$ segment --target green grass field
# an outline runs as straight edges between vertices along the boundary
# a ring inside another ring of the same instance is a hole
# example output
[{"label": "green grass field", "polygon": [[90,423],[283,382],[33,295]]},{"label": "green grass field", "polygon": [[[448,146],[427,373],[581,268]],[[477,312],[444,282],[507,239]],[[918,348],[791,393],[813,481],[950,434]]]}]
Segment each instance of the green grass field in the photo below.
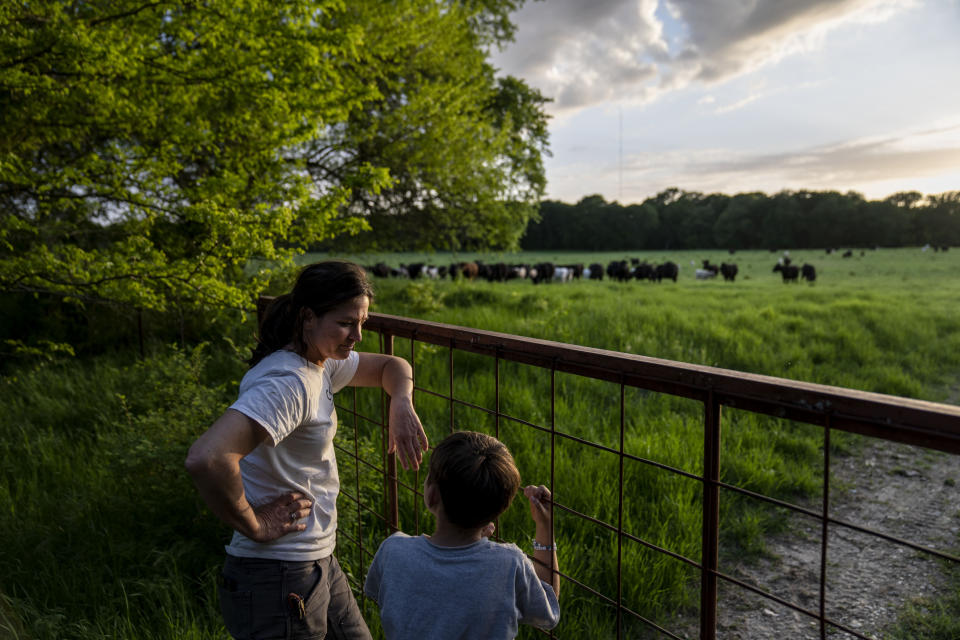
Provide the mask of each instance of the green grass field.
[{"label": "green grass field", "polygon": [[[785,284],[772,269],[779,254],[743,251],[734,255],[692,251],[650,254],[541,254],[470,256],[510,262],[552,260],[558,263],[599,262],[632,257],[658,262],[670,258],[682,266],[677,283],[589,281],[533,285],[528,280],[497,283],[439,280],[376,279],[379,297],[372,310],[545,339],[763,374],[933,400],[943,400],[960,373],[957,303],[960,292],[960,251],[937,253],[915,249],[882,249],[847,258],[821,251],[792,251],[795,264],[814,263],[818,273],[817,282]],[[692,270],[703,260],[737,262],[740,271],[736,282],[695,280]],[[367,264],[386,258],[390,264],[419,261],[448,264],[452,256],[394,255],[343,256]],[[303,261],[325,257],[313,255]]]},{"label": "green grass field", "polygon": [[[932,254],[915,249],[869,251],[847,259],[838,254],[792,252],[795,263],[812,262],[820,273],[816,283],[785,284],[771,269],[778,256],[765,252],[740,253],[732,257],[693,251],[678,254],[486,256],[485,261],[574,263],[635,257],[656,262],[669,258],[682,265],[678,283],[587,281],[533,286],[528,280],[502,283],[383,279],[376,283],[383,301],[374,310],[503,332],[775,376],[933,400],[947,400],[960,372],[957,337],[955,253]],[[815,428],[729,410],[725,412],[723,480],[788,501],[818,495],[822,461],[822,434]],[[646,488],[627,497],[624,528],[650,542],[692,558],[699,559],[699,487],[672,476],[627,466],[627,486]],[[700,404],[652,394],[627,393],[627,452],[696,473],[700,471]],[[624,602],[635,611],[661,622],[690,609],[697,595],[690,590],[696,576],[678,562],[627,547],[638,557],[623,564],[636,569],[624,578]],[[565,505],[607,522],[616,522],[616,458],[567,445],[557,450],[556,491]],[[558,386],[557,428],[581,438],[616,448],[617,387],[564,378]],[[568,517],[560,534],[574,546],[560,560],[576,579],[607,595],[615,593],[616,540],[596,527]],[[732,496],[725,498],[722,518],[723,548],[728,555],[761,551],[763,535],[779,526],[779,514]],[[500,375],[511,382],[501,391],[503,412],[543,425],[547,422],[549,388],[541,374],[516,367]],[[472,357],[455,358],[457,398],[492,407],[492,374]],[[544,477],[545,445],[529,430],[511,427],[505,440],[517,452],[524,476]],[[590,617],[603,606],[574,590],[574,602],[564,606],[583,626],[576,631],[591,637],[611,637],[610,620]],[[448,388],[444,350],[417,347],[419,383],[442,393]],[[741,269],[737,282],[697,281],[692,273],[705,257],[716,263],[734,259]],[[431,437],[440,437],[449,420],[447,404],[430,398],[420,410],[425,423],[441,425]],[[480,413],[457,409],[456,427],[491,430],[490,420]],[[448,263],[445,257],[412,256],[349,256],[358,261]],[[839,453],[853,453],[857,440],[834,436]],[[523,531],[522,509],[508,526]],[[395,352],[409,353],[406,341],[399,340]],[[505,536],[523,544],[523,535]]]},{"label": "green grass field", "polygon": [[[5,515],[0,540],[0,636],[19,638],[222,638],[213,580],[228,533],[200,504],[181,465],[190,442],[231,402],[245,366],[226,340],[188,351],[159,346],[140,364],[124,354],[23,366],[0,380],[0,509]],[[489,262],[602,262],[623,258],[671,259],[682,266],[678,282],[579,282],[548,284],[376,279],[376,311],[699,364],[951,403],[960,378],[960,250],[942,253],[883,249],[848,258],[819,251],[791,251],[794,261],[817,266],[817,283],[784,284],[771,269],[778,255],[767,252],[622,254],[433,255],[347,256],[363,264],[417,262],[440,264],[479,257]],[[817,428],[730,411],[724,414],[723,479],[780,498],[802,500],[818,495],[822,438]],[[624,527],[633,534],[691,558],[699,558],[699,487],[695,482],[629,464]],[[699,403],[630,390],[627,395],[627,451],[696,473],[700,464]],[[695,608],[694,572],[682,564],[629,544],[624,550],[623,600],[632,609],[664,623]],[[562,444],[556,451],[556,494],[564,504],[607,522],[616,515],[616,457]],[[557,428],[593,442],[616,446],[620,388],[558,375]],[[563,570],[604,594],[616,593],[614,538],[577,518],[559,517],[556,527]],[[724,500],[722,518],[724,554],[760,553],[765,533],[778,527],[776,513],[738,499]],[[501,406],[507,414],[541,424],[548,418],[544,398],[550,384],[536,370],[504,364]],[[612,637],[611,610],[576,588],[565,588],[559,637]],[[543,435],[502,423],[501,436],[514,452],[525,480],[542,481],[549,472]],[[481,358],[456,356],[456,397],[489,407],[493,391],[490,370]],[[444,391],[448,387],[445,350],[418,345],[417,385]],[[420,393],[417,408],[434,443],[449,425],[449,406]],[[373,475],[355,472],[341,460],[343,487],[377,506],[380,486]],[[735,283],[694,280],[693,269],[702,260],[738,262],[740,273]],[[501,536],[525,545],[531,529],[519,500],[500,522]],[[408,491],[401,498],[403,528],[431,530],[428,516]],[[341,499],[342,527],[362,525],[365,543],[374,547],[383,533]],[[491,431],[491,419],[482,412],[457,409],[456,427]],[[363,571],[363,559],[342,542],[341,562],[356,578]],[[838,454],[856,455],[856,440],[835,438]],[[359,447],[372,456],[379,446],[373,437],[362,437]],[[341,445],[352,450],[347,420],[341,418]],[[377,399],[361,392],[360,405],[374,411]],[[946,638],[903,631],[898,637]],[[375,349],[376,336],[367,334],[364,349]],[[409,353],[409,344],[398,339],[397,354]],[[418,479],[408,473],[403,479],[416,488]]]}]

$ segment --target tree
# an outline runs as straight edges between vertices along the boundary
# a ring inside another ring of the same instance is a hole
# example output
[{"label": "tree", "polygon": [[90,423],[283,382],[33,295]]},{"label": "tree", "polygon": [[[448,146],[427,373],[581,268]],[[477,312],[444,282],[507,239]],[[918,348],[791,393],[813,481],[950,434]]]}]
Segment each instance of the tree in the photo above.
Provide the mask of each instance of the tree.
[{"label": "tree", "polygon": [[[80,300],[104,300],[164,310],[170,303],[245,306],[265,280],[244,273],[251,256],[277,261],[291,254],[280,246],[343,230],[328,223],[349,192],[342,184],[314,192],[300,165],[283,153],[309,140],[326,124],[341,121],[375,91],[343,74],[343,60],[362,60],[363,31],[337,23],[344,14],[339,1],[283,3],[212,0],[199,4],[163,5],[120,0],[109,3],[18,3],[1,10],[0,92],[0,208],[0,290],[49,293]],[[362,166],[350,176],[350,187],[374,191],[385,183],[386,173]]]},{"label": "tree", "polygon": [[601,195],[593,194],[583,197],[573,208],[570,218],[562,231],[563,247],[571,249],[581,248],[590,250],[619,249],[623,243],[621,223],[622,218],[619,204],[607,203]]},{"label": "tree", "polygon": [[950,191],[937,195],[931,195],[927,198],[928,206],[921,220],[926,232],[925,240],[937,246],[955,246],[960,245],[960,191]]},{"label": "tree", "polygon": [[923,227],[922,220],[924,197],[920,192],[911,191],[907,192],[898,192],[886,198],[884,202],[896,208],[898,212],[902,214],[904,220],[903,225],[907,232],[903,243],[922,244],[926,242],[926,231]]},{"label": "tree", "polygon": [[623,210],[623,223],[622,228],[615,228],[613,232],[619,236],[621,245],[618,249],[650,249],[657,248],[656,241],[659,231],[660,222],[657,209],[648,203],[628,205]]},{"label": "tree", "polygon": [[368,222],[366,231],[348,241],[354,249],[413,250],[472,248],[516,248],[529,220],[535,217],[546,184],[541,155],[547,151],[547,129],[543,106],[545,98],[515,77],[495,78],[493,69],[486,61],[484,46],[502,30],[477,18],[477,11],[496,2],[436,4],[409,1],[392,3],[391,15],[372,4],[361,18],[371,32],[388,34],[396,46],[386,56],[378,56],[376,69],[358,68],[352,71],[377,83],[377,95],[352,114],[344,126],[317,140],[308,157],[308,169],[319,184],[364,163],[389,169],[391,184],[379,192],[356,190],[344,215],[361,217]]},{"label": "tree", "polygon": [[911,213],[902,209],[888,200],[864,201],[862,208],[861,219],[865,221],[861,228],[865,231],[867,238],[864,243],[865,246],[899,246],[916,244],[911,232]]},{"label": "tree", "polygon": [[713,232],[716,245],[721,248],[734,249],[753,249],[762,247],[761,236],[762,222],[765,211],[768,207],[769,200],[767,195],[757,192],[735,194],[728,202],[726,206],[717,218]]},{"label": "tree", "polygon": [[803,209],[803,202],[810,192],[795,192],[783,189],[768,200],[768,208],[763,218],[761,233],[761,242],[765,248],[771,249],[796,247],[794,240],[797,235],[797,229],[802,225]]},{"label": "tree", "polygon": [[901,208],[908,209],[918,206],[923,203],[924,197],[920,192],[914,191],[907,192],[898,192],[891,195],[886,198],[885,201]]},{"label": "tree", "polygon": [[[358,232],[379,221],[358,203],[409,203],[432,232],[475,239],[494,229],[494,240],[509,244],[524,230],[531,202],[543,191],[538,154],[547,141],[540,96],[517,81],[495,80],[481,47],[511,33],[505,17],[516,1],[438,2],[430,0],[304,0],[282,3],[259,0],[206,0],[202,3],[151,4],[126,0],[98,3],[60,1],[43,3],[5,3],[0,14],[0,290],[118,303],[139,308],[249,306],[254,294],[264,288],[272,264],[289,265],[295,252],[330,238]],[[455,212],[478,211],[460,227]]]},{"label": "tree", "polygon": [[713,236],[713,229],[716,219],[716,213],[711,204],[711,199],[698,192],[687,192],[672,188],[658,194],[655,200],[659,213],[661,231],[664,241],[663,249],[676,249],[710,247],[714,245]]},{"label": "tree", "polygon": [[855,192],[844,194],[834,191],[822,191],[820,192],[800,192],[809,195],[804,201],[807,205],[802,215],[802,222],[794,229],[795,236],[793,246],[798,248],[807,247],[865,246],[871,244],[870,231],[864,227],[864,222],[861,217],[863,199],[861,195]]}]

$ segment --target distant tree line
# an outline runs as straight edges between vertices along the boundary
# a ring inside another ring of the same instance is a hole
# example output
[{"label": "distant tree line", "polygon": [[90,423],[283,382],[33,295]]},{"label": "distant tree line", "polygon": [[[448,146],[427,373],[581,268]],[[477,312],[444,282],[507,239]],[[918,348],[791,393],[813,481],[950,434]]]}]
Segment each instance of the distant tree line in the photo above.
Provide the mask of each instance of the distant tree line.
[{"label": "distant tree line", "polygon": [[740,249],[900,246],[943,246],[960,245],[960,190],[925,196],[918,192],[900,192],[881,200],[867,200],[857,192],[815,191],[782,191],[772,195],[756,192],[732,195],[700,193],[669,188],[639,204],[625,205],[606,201],[599,195],[587,196],[574,205],[547,199],[540,204],[540,219],[529,224],[521,245],[524,250],[617,250],[625,249],[672,250],[699,248]]}]

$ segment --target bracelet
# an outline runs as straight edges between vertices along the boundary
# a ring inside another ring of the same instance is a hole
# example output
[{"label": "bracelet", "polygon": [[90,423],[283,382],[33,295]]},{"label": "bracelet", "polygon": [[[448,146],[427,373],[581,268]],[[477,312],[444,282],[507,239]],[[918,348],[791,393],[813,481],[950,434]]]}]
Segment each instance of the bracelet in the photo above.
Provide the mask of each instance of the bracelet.
[{"label": "bracelet", "polygon": [[533,550],[538,551],[552,551],[556,550],[557,546],[555,541],[550,545],[544,545],[540,543],[534,538],[532,541]]}]

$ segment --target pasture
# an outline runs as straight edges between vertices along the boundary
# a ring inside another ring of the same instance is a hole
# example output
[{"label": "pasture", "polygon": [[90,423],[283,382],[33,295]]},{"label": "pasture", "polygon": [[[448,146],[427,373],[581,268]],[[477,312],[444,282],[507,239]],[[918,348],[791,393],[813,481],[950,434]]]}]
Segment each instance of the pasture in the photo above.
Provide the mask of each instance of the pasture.
[{"label": "pasture", "polygon": [[[182,466],[188,444],[233,400],[251,340],[249,324],[222,339],[194,348],[154,345],[141,363],[129,353],[25,365],[0,379],[0,470],[0,506],[5,518],[0,537],[0,636],[41,638],[222,638],[214,580],[228,533],[200,503]],[[685,252],[646,254],[392,255],[343,256],[364,264],[455,261],[479,258],[489,262],[607,262],[613,259],[673,260],[681,267],[678,283],[587,281],[556,283],[376,279],[375,311],[643,355],[956,404],[960,374],[960,250],[879,249],[849,258],[817,251],[791,251],[795,264],[814,263],[819,274],[815,283],[784,284],[772,268],[779,254],[764,252]],[[732,412],[724,415],[724,479],[775,497],[800,501],[818,496],[822,436],[813,427]],[[699,512],[696,485],[639,468],[625,470],[632,490],[626,516],[632,532],[674,551],[698,558]],[[636,391],[627,394],[628,450],[688,471],[698,472],[701,439],[697,403]],[[625,562],[624,599],[630,608],[663,622],[690,615],[695,602],[689,569],[634,548]],[[595,442],[613,443],[619,389],[559,375],[556,427]],[[610,460],[565,446],[557,451],[557,489],[564,502],[583,512],[608,519],[615,496],[609,489],[615,472]],[[613,540],[569,519],[559,519],[557,529],[562,569],[609,594],[615,586],[610,567]],[[724,556],[763,553],[763,536],[781,526],[777,513],[734,498],[721,503]],[[505,366],[500,376],[509,382],[500,401],[504,412],[536,423],[546,419],[548,382],[529,368]],[[578,591],[565,587],[560,637],[612,638],[609,612]],[[459,397],[489,407],[493,387],[488,366],[472,357],[456,357],[453,383]],[[505,426],[500,433],[515,454],[525,481],[545,478],[544,441],[526,430]],[[440,390],[449,386],[444,350],[418,346],[417,385]],[[447,404],[420,393],[417,406],[432,442],[440,440],[450,419]],[[518,500],[499,523],[502,536],[526,547],[530,522]],[[739,263],[737,281],[695,280],[692,269],[702,261]],[[374,476],[357,477],[341,462],[343,486],[361,483],[361,498],[376,506],[381,485]],[[408,495],[401,500],[401,520],[431,530],[427,513]],[[490,431],[489,415],[458,409],[456,426]],[[857,455],[856,438],[833,438],[837,455]],[[363,567],[345,544],[341,563],[358,579]],[[383,531],[364,522],[365,544],[375,546]],[[374,456],[380,443],[370,434],[359,445]],[[344,528],[356,524],[355,511],[341,505]],[[363,348],[376,349],[377,336],[367,331]],[[362,392],[361,406],[377,407],[378,399]],[[410,343],[398,339],[395,352],[408,355]],[[376,629],[376,612],[367,602],[366,613]],[[402,479],[418,487],[412,473]]]},{"label": "pasture", "polygon": [[[466,260],[533,264],[547,260],[560,264],[600,262],[634,258],[655,263],[671,260],[681,266],[678,281],[579,281],[533,285],[528,279],[499,282],[377,278],[375,311],[667,359],[930,400],[945,400],[960,375],[960,313],[960,250],[937,252],[910,248],[857,251],[851,259],[819,250],[790,251],[793,264],[813,263],[817,270],[817,281],[786,283],[772,270],[781,254],[764,251],[728,253],[703,251],[618,253],[426,254],[306,255],[301,262],[337,256],[369,265],[381,260],[392,266],[417,262],[440,265]],[[704,261],[738,263],[739,273],[735,282],[694,279],[694,269]]]},{"label": "pasture", "polygon": [[[527,254],[501,258],[508,263],[534,263],[550,260],[560,264],[639,258],[655,262],[670,259],[682,266],[677,283],[584,281],[534,285],[524,280],[499,282],[380,278],[375,283],[381,297],[373,310],[490,330],[762,374],[918,398],[954,402],[960,374],[958,325],[958,253],[911,250],[872,250],[844,259],[840,253],[791,252],[796,264],[814,263],[819,275],[815,283],[785,283],[772,269],[779,254],[752,252],[726,256],[693,252],[647,255]],[[816,428],[729,410],[725,418],[723,479],[763,494],[790,501],[815,499],[820,491],[822,434]],[[627,486],[644,488],[628,498],[627,527],[645,540],[692,558],[699,555],[699,506],[697,488],[641,469],[627,469]],[[627,450],[677,468],[698,472],[701,447],[699,404],[653,394],[627,392]],[[624,585],[625,603],[635,610],[660,622],[690,613],[693,577],[685,568],[637,551]],[[614,460],[569,446],[557,451],[556,490],[568,506],[596,517],[610,517],[616,506]],[[616,387],[561,376],[558,380],[557,428],[578,438],[616,447]],[[454,381],[449,382],[443,349],[421,345],[417,349],[418,384],[441,393],[452,384],[459,398],[486,408],[493,407],[492,372],[471,358],[454,356]],[[598,536],[594,528],[568,518],[557,535],[575,548],[560,553],[563,568],[602,593],[613,593],[615,541]],[[764,536],[782,526],[781,514],[733,496],[723,502],[722,527],[726,560],[744,553],[762,553]],[[549,384],[539,373],[514,366],[500,373],[508,381],[500,401],[503,412],[540,425],[549,421]],[[566,630],[593,637],[612,637],[611,621],[595,614],[603,608],[583,594],[565,602]],[[526,477],[543,477],[545,451],[542,439],[522,428],[501,428]],[[442,437],[450,416],[447,404],[424,395],[417,405],[433,442]],[[739,274],[735,282],[696,280],[693,270],[705,260],[738,262]],[[515,506],[504,522],[505,538],[523,544],[523,506]],[[457,408],[456,427],[491,431],[487,415]],[[417,262],[444,264],[444,256],[371,256],[392,265]],[[838,455],[856,455],[860,439],[835,435],[832,445]],[[429,515],[410,499],[400,522],[429,522]],[[396,353],[409,354],[409,342],[398,339]]]}]

